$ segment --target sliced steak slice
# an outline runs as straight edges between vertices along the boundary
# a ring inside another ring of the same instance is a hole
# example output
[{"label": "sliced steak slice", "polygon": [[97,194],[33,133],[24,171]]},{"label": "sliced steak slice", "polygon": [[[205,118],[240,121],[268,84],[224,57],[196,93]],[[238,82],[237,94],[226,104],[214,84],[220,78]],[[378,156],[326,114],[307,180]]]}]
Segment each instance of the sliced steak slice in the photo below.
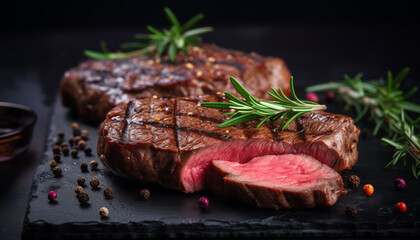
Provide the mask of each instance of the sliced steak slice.
[{"label": "sliced steak slice", "polygon": [[164,99],[141,99],[120,105],[110,111],[99,129],[98,154],[105,165],[120,175],[144,181],[150,181],[159,183],[165,187],[178,189],[187,192],[199,191],[207,187],[206,176],[212,160],[222,160],[243,163],[247,162],[256,157],[265,155],[302,154],[310,155],[319,161],[338,171],[351,168],[357,160],[358,155],[357,146],[359,130],[354,124],[353,119],[347,116],[322,112],[313,112],[302,115],[290,124],[284,131],[280,130],[281,121],[268,122],[256,129],[258,121],[245,123],[240,125],[221,129],[216,126],[229,118],[222,114],[230,110],[223,110],[200,107],[201,102],[211,102],[224,100],[223,96],[204,96]]},{"label": "sliced steak slice", "polygon": [[235,162],[216,160],[212,161],[208,178],[208,186],[215,194],[224,198],[234,199],[249,205],[253,205],[262,208],[280,209],[281,208],[308,208],[318,206],[331,206],[335,204],[340,194],[346,193],[341,176],[333,169],[307,155],[286,154],[282,155],[269,155],[257,157],[252,159],[248,162],[242,164]]},{"label": "sliced steak slice", "polygon": [[276,88],[281,87],[288,95],[290,91],[289,82],[290,73],[284,61],[274,57],[264,57],[254,53],[249,54],[239,51],[225,49],[214,45],[204,44],[198,47],[189,47],[189,54],[180,53],[174,62],[154,57],[143,57],[119,60],[89,60],[82,63],[77,67],[69,70],[65,73],[60,86],[60,92],[63,105],[76,110],[82,120],[93,123],[98,123],[104,120],[107,112],[119,103],[125,103],[137,98],[171,96],[192,96],[206,94],[214,94],[225,91],[234,91],[229,79],[230,76],[234,76],[257,97],[262,97],[266,95],[266,90],[272,86]]}]

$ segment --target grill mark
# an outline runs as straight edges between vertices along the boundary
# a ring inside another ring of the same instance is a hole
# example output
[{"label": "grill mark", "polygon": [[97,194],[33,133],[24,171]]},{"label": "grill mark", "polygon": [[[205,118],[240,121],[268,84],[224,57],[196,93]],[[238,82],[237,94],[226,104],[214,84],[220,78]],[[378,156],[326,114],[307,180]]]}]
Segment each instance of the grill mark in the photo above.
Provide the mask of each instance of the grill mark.
[{"label": "grill mark", "polygon": [[132,122],[131,119],[133,110],[132,112],[132,110],[134,106],[134,102],[132,101],[130,101],[127,105],[127,106],[124,117],[125,121],[124,120],[124,125],[122,131],[122,138],[121,140],[123,144],[127,143],[129,138],[129,134],[128,130],[129,126]]},{"label": "grill mark", "polygon": [[[182,112],[176,112],[167,110],[163,110],[161,111],[167,114],[171,114],[181,116],[186,116],[200,118],[198,119],[204,120],[210,122],[219,123],[219,124],[223,122],[223,120],[220,120],[215,118],[207,117],[201,114],[201,115],[196,114],[194,113],[189,115],[188,113]],[[136,109],[134,111],[137,113],[141,112],[140,111]]]},{"label": "grill mark", "polygon": [[146,121],[132,121],[131,123],[139,125],[147,125],[156,127],[172,129],[181,131],[198,133],[199,134],[208,136],[214,138],[227,141],[227,140],[232,139],[230,135],[218,133],[200,129],[196,129],[180,126],[173,125],[162,123]]},{"label": "grill mark", "polygon": [[302,141],[306,141],[305,131],[303,125],[302,119],[299,117],[295,120],[297,128],[297,132],[299,139],[304,140]]},{"label": "grill mark", "polygon": [[[177,149],[180,150],[180,141],[179,136],[183,133],[179,132],[179,126],[177,120],[177,114],[174,114],[174,120],[175,126],[174,135]],[[174,111],[177,112],[178,112],[179,107],[178,100],[179,99],[175,99],[174,102]]]}]

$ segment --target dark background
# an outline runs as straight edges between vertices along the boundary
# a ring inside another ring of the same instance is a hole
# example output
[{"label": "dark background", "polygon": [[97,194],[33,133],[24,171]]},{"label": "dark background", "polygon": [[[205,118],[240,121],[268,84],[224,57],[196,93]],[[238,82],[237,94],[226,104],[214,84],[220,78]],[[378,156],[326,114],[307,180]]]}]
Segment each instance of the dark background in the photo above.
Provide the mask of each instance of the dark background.
[{"label": "dark background", "polygon": [[[33,108],[39,116],[32,143],[27,153],[12,161],[0,164],[0,239],[19,239],[25,214],[32,176],[44,150],[44,142],[48,128],[52,104],[56,100],[61,76],[67,70],[87,58],[83,54],[84,49],[98,50],[100,41],[105,40],[111,50],[118,49],[119,43],[131,41],[134,34],[145,33],[145,26],[150,25],[160,28],[169,26],[163,11],[164,6],[170,7],[182,23],[197,13],[205,13],[205,18],[199,26],[213,26],[215,31],[204,36],[205,42],[212,42],[227,48],[256,52],[283,58],[294,76],[298,91],[302,92],[303,87],[311,84],[342,79],[344,72],[353,75],[362,71],[366,79],[384,76],[388,70],[396,73],[404,67],[410,67],[411,71],[408,79],[402,87],[408,89],[419,85],[420,73],[420,13],[415,1],[226,1],[121,1],[1,1],[0,9],[0,101],[19,103]],[[413,100],[419,102],[418,96]]]}]

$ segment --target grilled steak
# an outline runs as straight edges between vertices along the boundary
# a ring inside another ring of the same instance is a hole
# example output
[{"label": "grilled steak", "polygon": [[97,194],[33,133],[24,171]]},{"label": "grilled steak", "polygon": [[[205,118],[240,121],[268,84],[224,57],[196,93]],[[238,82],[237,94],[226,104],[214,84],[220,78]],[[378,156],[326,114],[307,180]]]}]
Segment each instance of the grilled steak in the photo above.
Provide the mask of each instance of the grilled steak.
[{"label": "grilled steak", "polygon": [[358,155],[357,146],[359,131],[350,117],[322,112],[313,112],[302,115],[295,120],[283,131],[279,131],[281,121],[267,122],[259,128],[255,128],[258,122],[250,122],[239,125],[221,129],[216,126],[228,118],[222,114],[230,110],[223,110],[200,107],[200,102],[217,101],[224,101],[223,96],[215,96],[205,95],[203,96],[162,99],[144,98],[120,105],[110,111],[99,129],[98,154],[105,165],[118,174],[143,181],[157,182],[165,187],[177,189],[187,192],[193,192],[201,190],[207,187],[208,171],[212,160],[223,160],[241,163],[245,163],[256,157],[268,155],[299,154],[309,155],[330,167],[338,171],[351,168],[357,160]]},{"label": "grilled steak", "polygon": [[270,57],[263,57],[254,53],[247,54],[239,51],[224,49],[214,45],[204,44],[199,47],[189,47],[189,54],[179,53],[174,63],[154,57],[144,57],[119,60],[89,60],[70,70],[65,73],[61,83],[60,90],[63,105],[76,110],[82,120],[93,123],[98,123],[104,120],[106,113],[119,103],[124,103],[137,98],[171,96],[193,96],[205,94],[214,94],[225,91],[234,91],[229,79],[230,76],[235,76],[253,94],[258,97],[264,96],[267,89],[272,86],[276,88],[281,87],[286,94],[290,93],[289,83],[290,73],[284,61],[278,58]]},{"label": "grilled steak", "polygon": [[254,205],[261,208],[270,208],[274,209],[285,208],[297,208],[321,206],[332,206],[337,200],[339,195],[346,192],[343,188],[343,182],[341,176],[331,168],[326,165],[321,163],[310,156],[306,155],[285,154],[283,155],[269,155],[257,157],[246,163],[242,164],[235,162],[216,160],[212,161],[209,177],[207,181],[209,187],[216,194],[225,198],[236,199],[241,201],[249,205]]}]

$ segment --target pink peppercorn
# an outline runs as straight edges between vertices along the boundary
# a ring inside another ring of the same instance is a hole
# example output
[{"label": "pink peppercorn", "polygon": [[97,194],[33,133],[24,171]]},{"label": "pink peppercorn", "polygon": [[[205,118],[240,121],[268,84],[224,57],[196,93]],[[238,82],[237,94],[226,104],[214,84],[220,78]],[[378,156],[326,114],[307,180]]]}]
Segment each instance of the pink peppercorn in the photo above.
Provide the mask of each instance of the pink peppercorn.
[{"label": "pink peppercorn", "polygon": [[401,178],[397,178],[396,180],[395,178],[394,185],[398,190],[400,190],[406,186],[406,182],[405,180]]},{"label": "pink peppercorn", "polygon": [[199,206],[203,209],[207,208],[209,204],[209,202],[208,198],[204,197],[200,197],[198,201]]},{"label": "pink peppercorn", "polygon": [[319,102],[319,98],[317,94],[312,92],[308,93],[307,92],[305,99],[305,100],[313,102],[317,102],[315,103]]},{"label": "pink peppercorn", "polygon": [[54,191],[50,191],[48,194],[48,199],[51,201],[55,201],[55,200],[57,197],[57,193]]},{"label": "pink peppercorn", "polygon": [[325,94],[326,99],[328,102],[332,102],[333,101],[335,97],[335,93],[332,91],[327,91]]}]

